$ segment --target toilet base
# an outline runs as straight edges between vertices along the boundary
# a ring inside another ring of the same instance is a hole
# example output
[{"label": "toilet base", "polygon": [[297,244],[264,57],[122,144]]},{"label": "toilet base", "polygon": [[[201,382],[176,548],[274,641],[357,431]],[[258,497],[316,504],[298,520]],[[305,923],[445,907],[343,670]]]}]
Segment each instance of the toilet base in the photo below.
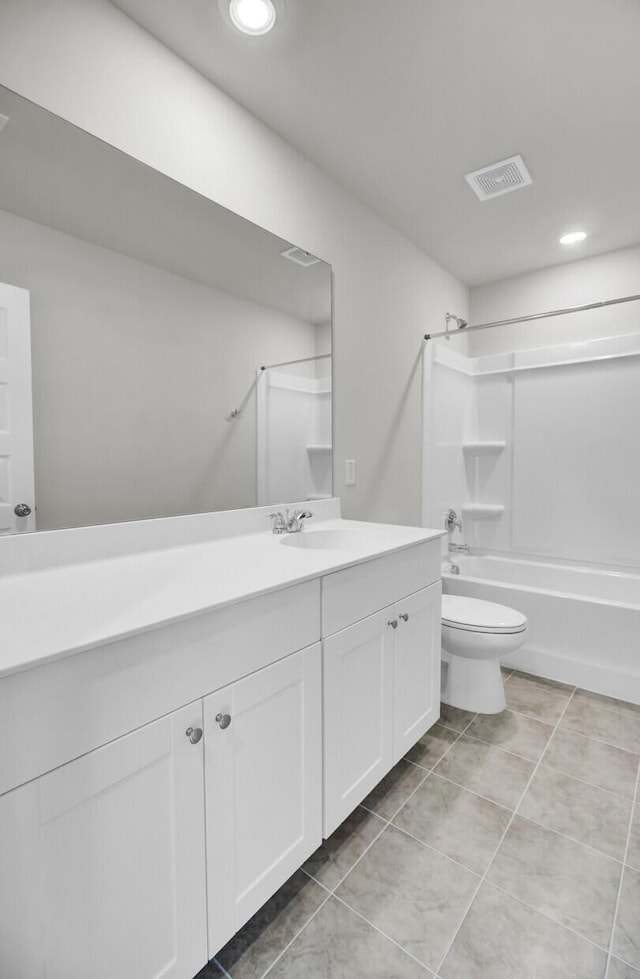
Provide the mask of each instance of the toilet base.
[{"label": "toilet base", "polygon": [[488,659],[474,659],[463,657],[447,652],[446,659],[442,664],[442,680],[441,701],[448,705],[476,713],[495,714],[502,712],[506,707],[503,679],[498,658]]}]

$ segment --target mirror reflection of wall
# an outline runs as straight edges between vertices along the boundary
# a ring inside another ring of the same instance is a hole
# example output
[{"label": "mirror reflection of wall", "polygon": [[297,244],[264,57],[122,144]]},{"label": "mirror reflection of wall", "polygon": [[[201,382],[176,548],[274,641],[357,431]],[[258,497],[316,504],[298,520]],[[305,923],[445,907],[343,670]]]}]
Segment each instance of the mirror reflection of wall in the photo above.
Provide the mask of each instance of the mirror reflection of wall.
[{"label": "mirror reflection of wall", "polygon": [[[37,530],[176,515],[257,505],[257,371],[261,365],[330,353],[330,267],[319,261],[305,268],[280,256],[291,246],[12,94],[1,91],[0,110],[11,118],[0,137],[0,281],[30,290]],[[299,374],[328,387],[328,426],[323,435],[330,446],[330,361],[329,357],[302,365]],[[277,502],[296,501],[314,493],[311,484],[301,496],[299,480],[283,466]],[[45,166],[42,161],[40,141],[49,147]],[[330,472],[321,489],[331,494]]]}]

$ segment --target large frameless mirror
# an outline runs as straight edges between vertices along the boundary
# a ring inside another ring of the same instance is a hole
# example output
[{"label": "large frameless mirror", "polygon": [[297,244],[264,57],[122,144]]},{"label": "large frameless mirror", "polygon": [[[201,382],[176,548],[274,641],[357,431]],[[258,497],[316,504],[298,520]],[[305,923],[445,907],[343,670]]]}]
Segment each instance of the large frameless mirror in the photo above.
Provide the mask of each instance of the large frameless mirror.
[{"label": "large frameless mirror", "polygon": [[331,270],[328,265],[11,92],[0,87],[0,113],[6,120],[0,132],[0,533],[47,530],[323,498],[331,495]]}]

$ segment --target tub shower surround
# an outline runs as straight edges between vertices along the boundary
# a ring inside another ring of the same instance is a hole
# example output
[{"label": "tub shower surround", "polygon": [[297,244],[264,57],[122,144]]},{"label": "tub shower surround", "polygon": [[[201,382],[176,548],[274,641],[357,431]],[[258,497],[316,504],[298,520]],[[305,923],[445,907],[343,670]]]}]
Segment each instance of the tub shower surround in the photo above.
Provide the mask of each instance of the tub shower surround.
[{"label": "tub shower surround", "polygon": [[640,333],[478,358],[467,357],[441,343],[428,343],[425,350],[425,451],[424,456],[425,522],[436,527],[449,506],[462,515],[463,533],[454,537],[470,546],[472,556],[451,555],[461,574],[450,573],[450,562],[444,562],[444,590],[516,607],[529,618],[530,634],[526,645],[509,659],[510,665],[640,703],[640,662],[637,639],[640,629],[640,510],[634,501],[640,480],[640,431],[635,421],[640,415]]}]

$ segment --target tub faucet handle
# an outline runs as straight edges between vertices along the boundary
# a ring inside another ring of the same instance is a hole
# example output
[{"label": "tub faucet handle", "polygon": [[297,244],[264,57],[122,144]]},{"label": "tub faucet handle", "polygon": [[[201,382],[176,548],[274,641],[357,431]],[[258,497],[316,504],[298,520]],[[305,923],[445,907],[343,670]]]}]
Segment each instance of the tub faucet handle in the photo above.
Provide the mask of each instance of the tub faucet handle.
[{"label": "tub faucet handle", "polygon": [[462,521],[454,509],[450,508],[445,511],[444,518],[444,527],[449,532],[453,532],[454,529],[462,530]]}]

